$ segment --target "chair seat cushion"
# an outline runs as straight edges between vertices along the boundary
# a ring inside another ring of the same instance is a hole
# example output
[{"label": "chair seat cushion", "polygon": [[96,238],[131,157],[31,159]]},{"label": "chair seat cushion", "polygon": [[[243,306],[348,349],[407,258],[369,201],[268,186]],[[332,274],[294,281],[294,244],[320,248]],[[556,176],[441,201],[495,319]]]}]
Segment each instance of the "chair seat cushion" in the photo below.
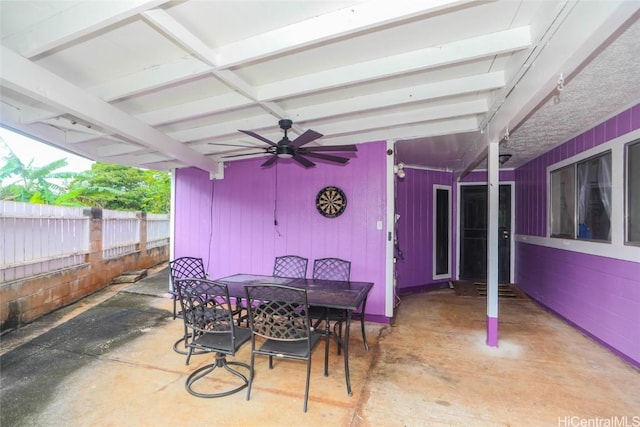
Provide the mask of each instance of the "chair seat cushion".
[{"label": "chair seat cushion", "polygon": [[232,348],[231,333],[206,333],[196,338],[189,346],[201,349],[206,349],[210,351],[233,352],[237,351],[242,345],[250,339],[251,335],[250,329],[243,327],[235,327],[235,336],[236,334],[235,348]]},{"label": "chair seat cushion", "polygon": [[283,341],[268,339],[261,345],[257,352],[274,356],[282,355],[284,356],[305,358],[309,357],[309,350],[315,348],[315,346],[322,337],[322,335],[314,333],[310,337],[310,349],[309,348],[306,340],[288,341]]}]

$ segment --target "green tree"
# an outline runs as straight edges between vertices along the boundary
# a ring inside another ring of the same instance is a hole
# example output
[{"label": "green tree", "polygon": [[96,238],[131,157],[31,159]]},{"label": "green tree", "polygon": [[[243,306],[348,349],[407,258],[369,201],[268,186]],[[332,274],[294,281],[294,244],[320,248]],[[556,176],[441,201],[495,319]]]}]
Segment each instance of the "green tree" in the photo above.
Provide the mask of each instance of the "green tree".
[{"label": "green tree", "polygon": [[168,173],[142,169],[106,163],[95,162],[90,170],[73,180],[69,188],[69,192],[81,194],[92,201],[92,205],[114,210],[143,211],[153,213],[168,213],[170,204],[170,181]]},{"label": "green tree", "polygon": [[0,169],[0,183],[4,183],[0,188],[0,199],[43,204],[52,204],[58,195],[64,191],[64,186],[60,184],[61,180],[73,178],[75,174],[67,172],[54,172],[67,165],[67,159],[59,159],[40,167],[35,167],[32,160],[26,165],[19,159],[1,137],[2,145],[8,154],[3,157],[3,163]]},{"label": "green tree", "polygon": [[94,163],[89,171],[81,172],[55,172],[68,164],[66,159],[57,160],[41,167],[34,167],[32,159],[26,166],[0,137],[2,145],[7,153],[3,158],[0,167],[0,199],[24,202],[70,206],[100,207],[115,210],[143,211],[153,213],[168,213],[170,206],[170,179],[168,173],[98,162]]}]

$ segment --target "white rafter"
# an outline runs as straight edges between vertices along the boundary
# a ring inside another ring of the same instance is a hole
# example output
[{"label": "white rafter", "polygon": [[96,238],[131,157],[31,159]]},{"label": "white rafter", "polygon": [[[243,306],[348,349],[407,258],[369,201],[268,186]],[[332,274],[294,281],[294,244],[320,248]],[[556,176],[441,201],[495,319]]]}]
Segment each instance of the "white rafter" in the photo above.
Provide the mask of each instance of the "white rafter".
[{"label": "white rafter", "polygon": [[[40,67],[6,48],[2,47],[0,51],[2,58],[3,72],[0,76],[1,84],[40,101],[50,103],[88,122],[97,124],[113,133],[119,134],[148,147],[155,148],[162,152],[164,151],[182,161],[210,172],[217,172],[218,164],[174,140],[162,133],[140,121],[124,113],[107,103],[75,86],[54,74]],[[32,82],[39,82],[36,87],[32,87]]]},{"label": "white rafter", "polygon": [[220,47],[216,52],[219,67],[229,67],[244,63],[251,62],[286,52],[373,29],[417,17],[435,13],[448,9],[460,6],[471,1],[449,0],[441,0],[403,1],[394,2],[383,0],[384,1],[368,2],[347,7],[337,11],[318,16]]},{"label": "white rafter", "polygon": [[26,58],[31,58],[40,54],[53,50],[73,41],[137,14],[147,9],[157,7],[169,0],[130,0],[128,1],[120,1],[78,2],[62,12],[39,24],[34,28],[26,28],[23,32],[12,35],[2,40],[3,45],[11,49]]},{"label": "white rafter", "polygon": [[292,78],[281,80],[275,83],[265,84],[257,88],[260,100],[273,100],[316,92],[346,85],[351,85],[410,73],[437,67],[459,63],[485,57],[527,48],[531,43],[530,28],[527,26],[517,28],[480,36],[404,53],[384,58],[376,59]]}]

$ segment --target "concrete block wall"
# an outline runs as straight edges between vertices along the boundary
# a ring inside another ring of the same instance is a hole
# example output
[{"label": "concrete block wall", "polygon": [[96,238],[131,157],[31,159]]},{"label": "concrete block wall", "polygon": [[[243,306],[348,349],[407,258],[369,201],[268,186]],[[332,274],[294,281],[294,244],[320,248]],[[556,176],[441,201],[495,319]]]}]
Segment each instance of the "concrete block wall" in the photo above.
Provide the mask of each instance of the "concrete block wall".
[{"label": "concrete block wall", "polygon": [[168,261],[169,257],[169,245],[161,246],[146,250],[146,216],[142,212],[140,225],[141,229],[140,242],[136,251],[117,258],[102,259],[102,217],[99,209],[92,209],[90,224],[90,250],[85,259],[85,263],[71,267],[65,268],[34,276],[0,284],[0,331],[5,332],[27,324],[46,314],[77,301],[108,286],[114,279],[126,271],[144,269]]}]

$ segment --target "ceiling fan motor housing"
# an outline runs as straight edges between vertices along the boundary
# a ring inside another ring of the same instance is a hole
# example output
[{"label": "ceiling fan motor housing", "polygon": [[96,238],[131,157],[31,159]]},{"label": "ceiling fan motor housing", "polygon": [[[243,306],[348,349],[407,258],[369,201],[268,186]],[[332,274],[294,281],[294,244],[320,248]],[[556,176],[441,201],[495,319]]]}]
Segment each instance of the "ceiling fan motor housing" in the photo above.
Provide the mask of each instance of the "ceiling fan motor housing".
[{"label": "ceiling fan motor housing", "polygon": [[280,120],[279,121],[279,125],[281,129],[286,130],[290,129],[292,126],[292,120],[288,119],[282,119]]}]

